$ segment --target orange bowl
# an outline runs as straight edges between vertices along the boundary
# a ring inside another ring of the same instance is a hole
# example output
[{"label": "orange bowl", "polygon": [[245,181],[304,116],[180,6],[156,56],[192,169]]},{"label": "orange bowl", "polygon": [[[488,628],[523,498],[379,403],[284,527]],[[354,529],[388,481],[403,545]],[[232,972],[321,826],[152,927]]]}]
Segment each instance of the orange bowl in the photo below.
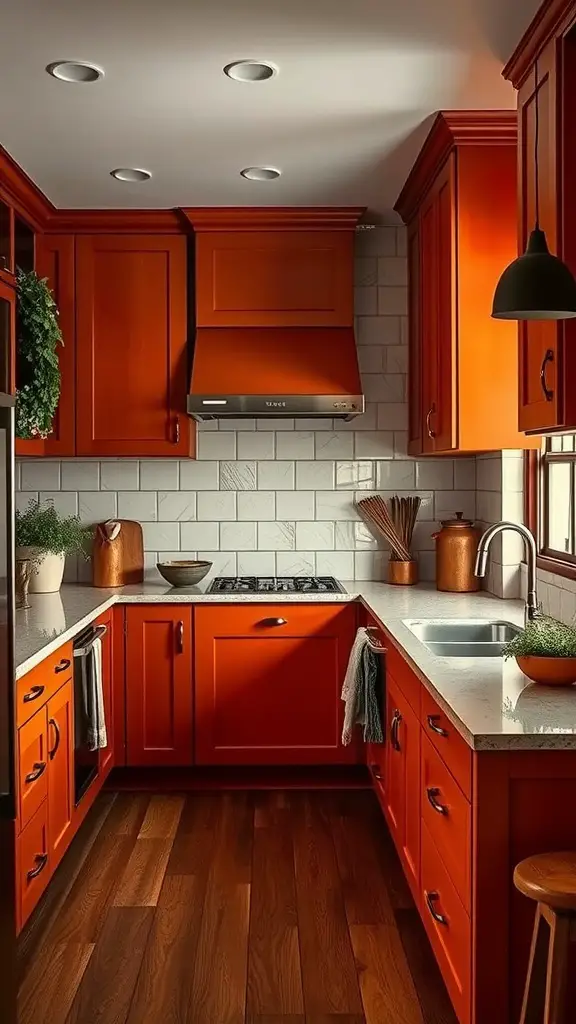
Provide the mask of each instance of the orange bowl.
[{"label": "orange bowl", "polygon": [[576,681],[576,658],[548,657],[532,656],[526,655],[516,657],[517,664],[523,673],[531,680],[542,685],[563,686],[573,685]]}]

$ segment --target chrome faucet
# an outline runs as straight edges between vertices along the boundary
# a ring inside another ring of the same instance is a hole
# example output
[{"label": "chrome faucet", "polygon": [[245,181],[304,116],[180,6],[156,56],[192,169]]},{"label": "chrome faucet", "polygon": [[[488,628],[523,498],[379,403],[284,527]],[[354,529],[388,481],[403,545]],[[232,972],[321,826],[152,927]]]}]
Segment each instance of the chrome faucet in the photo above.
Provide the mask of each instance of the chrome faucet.
[{"label": "chrome faucet", "polygon": [[488,528],[480,539],[476,558],[475,573],[476,577],[484,577],[486,573],[489,548],[492,541],[497,534],[505,530],[510,529],[517,532],[524,540],[527,564],[527,596],[525,606],[525,623],[532,621],[536,618],[538,607],[536,591],[536,563],[537,553],[535,540],[531,532],[523,525],[507,521],[502,521]]}]

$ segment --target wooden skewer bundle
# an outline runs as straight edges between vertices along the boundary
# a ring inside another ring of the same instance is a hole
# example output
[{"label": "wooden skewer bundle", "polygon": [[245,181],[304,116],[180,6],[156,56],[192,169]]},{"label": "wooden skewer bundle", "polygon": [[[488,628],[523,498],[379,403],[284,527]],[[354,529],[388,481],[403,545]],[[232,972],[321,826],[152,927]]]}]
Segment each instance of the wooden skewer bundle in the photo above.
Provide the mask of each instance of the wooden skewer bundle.
[{"label": "wooden skewer bundle", "polygon": [[375,495],[356,501],[356,507],[363,518],[381,534],[389,544],[392,551],[391,557],[393,560],[406,561],[412,560],[410,549],[414,528],[421,503],[421,498],[417,496],[405,497],[392,496],[390,500],[390,510],[382,497]]}]

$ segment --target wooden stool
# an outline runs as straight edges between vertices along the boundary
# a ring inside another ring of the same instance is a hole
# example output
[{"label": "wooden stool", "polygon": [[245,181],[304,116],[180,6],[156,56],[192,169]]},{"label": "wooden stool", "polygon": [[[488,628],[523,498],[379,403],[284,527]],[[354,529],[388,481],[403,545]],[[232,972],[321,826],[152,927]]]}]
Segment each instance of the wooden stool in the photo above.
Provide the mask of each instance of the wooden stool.
[{"label": "wooden stool", "polygon": [[[520,862],[514,870],[514,884],[520,892],[537,902],[536,914],[520,1024],[566,1024],[565,1009],[565,995],[570,937],[576,938],[576,852],[570,852],[535,855]],[[546,943],[545,922],[549,925],[549,937]]]}]

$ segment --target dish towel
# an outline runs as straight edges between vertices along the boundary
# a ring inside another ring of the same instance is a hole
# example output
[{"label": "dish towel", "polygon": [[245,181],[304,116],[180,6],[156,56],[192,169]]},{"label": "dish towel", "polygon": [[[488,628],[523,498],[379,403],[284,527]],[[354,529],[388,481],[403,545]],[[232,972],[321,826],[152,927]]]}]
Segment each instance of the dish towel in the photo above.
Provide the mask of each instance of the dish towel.
[{"label": "dish towel", "polygon": [[383,736],[380,710],[383,694],[382,655],[374,652],[370,647],[366,628],[360,628],[357,632],[351,651],[341,696],[345,704],[345,712],[342,739],[343,745],[348,745],[351,741],[353,726],[359,725],[364,727],[363,737],[365,742],[383,743]]},{"label": "dish towel", "polygon": [[82,688],[87,744],[92,751],[107,747],[107,737],[104,708],[102,654],[102,642],[100,638],[95,638],[85,658],[82,658]]}]

